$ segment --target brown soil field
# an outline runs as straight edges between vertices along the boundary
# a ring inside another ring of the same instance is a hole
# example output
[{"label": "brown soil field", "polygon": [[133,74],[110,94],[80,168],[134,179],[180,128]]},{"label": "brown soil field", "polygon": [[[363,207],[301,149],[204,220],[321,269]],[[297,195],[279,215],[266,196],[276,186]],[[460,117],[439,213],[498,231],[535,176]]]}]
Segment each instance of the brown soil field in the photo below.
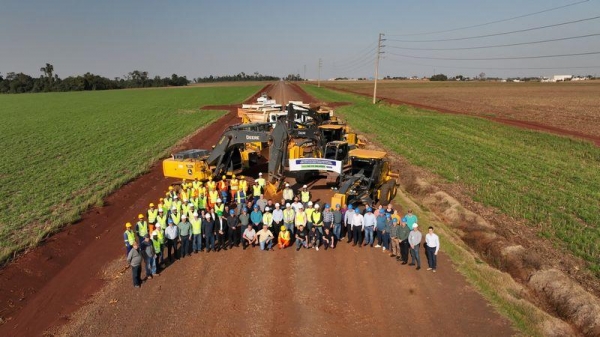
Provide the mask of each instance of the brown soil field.
[{"label": "brown soil field", "polygon": [[[523,82],[519,83],[483,82],[440,82],[418,81],[380,81],[378,85],[378,98],[383,99],[393,99],[405,104],[420,106],[444,112],[455,112],[485,117],[522,127],[540,129],[556,133],[564,133],[590,139],[595,141],[600,139],[600,81],[591,81],[551,83]],[[323,86],[346,90],[371,96],[373,92],[373,81],[343,81],[335,82],[322,82]]]}]

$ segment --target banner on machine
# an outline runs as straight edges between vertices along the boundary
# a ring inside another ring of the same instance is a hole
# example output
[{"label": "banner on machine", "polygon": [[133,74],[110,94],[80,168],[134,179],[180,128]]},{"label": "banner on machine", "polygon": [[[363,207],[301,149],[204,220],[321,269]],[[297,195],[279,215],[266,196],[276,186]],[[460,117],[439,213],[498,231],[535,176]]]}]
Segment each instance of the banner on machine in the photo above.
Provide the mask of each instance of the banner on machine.
[{"label": "banner on machine", "polygon": [[317,170],[323,170],[335,172],[341,175],[342,165],[341,161],[327,159],[317,158],[302,158],[300,159],[289,159],[289,170],[292,171]]}]

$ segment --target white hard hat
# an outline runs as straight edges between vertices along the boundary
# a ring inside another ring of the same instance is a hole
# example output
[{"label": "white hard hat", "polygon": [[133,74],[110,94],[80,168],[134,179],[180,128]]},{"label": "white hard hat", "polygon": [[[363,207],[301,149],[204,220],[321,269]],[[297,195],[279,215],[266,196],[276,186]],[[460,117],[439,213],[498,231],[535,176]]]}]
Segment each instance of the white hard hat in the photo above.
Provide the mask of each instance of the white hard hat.
[{"label": "white hard hat", "polygon": [[219,197],[216,202],[222,202],[222,201]]},{"label": "white hard hat", "polygon": [[320,206],[317,204],[313,207],[316,209],[319,209]]},{"label": "white hard hat", "polygon": [[420,226],[416,223],[414,223],[413,226],[413,228],[418,227]]},{"label": "white hard hat", "polygon": [[189,206],[194,206],[194,204],[190,202],[188,205]]},{"label": "white hard hat", "polygon": [[262,176],[263,175],[262,172],[259,172],[259,176]]},{"label": "white hard hat", "polygon": [[286,183],[285,186],[288,187],[291,185],[288,183]]},{"label": "white hard hat", "polygon": [[286,203],[286,207],[289,207],[287,208],[291,207],[290,203]]},{"label": "white hard hat", "polygon": [[307,188],[307,185],[303,185],[303,188]]},{"label": "white hard hat", "polygon": [[172,198],[177,199],[178,199],[178,196],[176,195]]},{"label": "white hard hat", "polygon": [[172,210],[177,210],[177,207],[175,206],[173,206]]},{"label": "white hard hat", "polygon": [[187,217],[187,215],[186,214],[182,214],[181,217],[182,219],[186,219]]},{"label": "white hard hat", "polygon": [[269,207],[265,207],[265,211],[269,211],[271,209]]},{"label": "white hard hat", "polygon": [[211,216],[210,213],[207,213],[205,216],[205,218],[210,219]]},{"label": "white hard hat", "polygon": [[275,206],[278,207],[281,205],[278,203],[276,203]]},{"label": "white hard hat", "polygon": [[198,217],[199,216],[198,212],[194,212],[193,215],[194,217]]},{"label": "white hard hat", "polygon": [[161,227],[160,223],[158,223],[154,226],[157,228],[161,228]]},{"label": "white hard hat", "polygon": [[158,210],[159,213],[163,212],[163,210],[164,209],[160,208]]},{"label": "white hard hat", "polygon": [[314,202],[310,201],[308,203],[309,206],[313,205],[313,203]]}]

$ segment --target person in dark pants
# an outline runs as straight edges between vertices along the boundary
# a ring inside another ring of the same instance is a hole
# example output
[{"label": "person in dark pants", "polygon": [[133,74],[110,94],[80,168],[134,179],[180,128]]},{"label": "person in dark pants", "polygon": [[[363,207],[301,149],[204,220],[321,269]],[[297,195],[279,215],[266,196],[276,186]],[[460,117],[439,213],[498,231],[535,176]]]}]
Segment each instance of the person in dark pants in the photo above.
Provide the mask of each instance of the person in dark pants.
[{"label": "person in dark pants", "polygon": [[410,229],[408,227],[406,223],[403,218],[400,226],[396,227],[396,237],[399,241],[400,250],[401,256],[396,259],[401,260],[403,265],[406,265],[408,262],[408,254],[409,248],[408,237],[410,233]]},{"label": "person in dark pants", "polygon": [[127,259],[128,264],[132,267],[132,275],[133,283],[134,287],[139,288],[141,284],[141,270],[142,256],[137,242],[134,242],[131,249],[128,254]]},{"label": "person in dark pants", "polygon": [[226,235],[227,233],[227,220],[224,216],[223,214],[219,216],[218,216],[215,222],[215,225],[217,234],[217,238],[216,251],[220,251],[222,249],[227,251],[227,247],[225,242],[227,237]]},{"label": "person in dark pants", "polygon": [[437,256],[440,246],[439,237],[434,233],[434,229],[430,226],[428,229],[428,233],[425,238],[426,244],[426,254],[428,262],[428,270],[432,270],[435,274],[437,266]]},{"label": "person in dark pants", "polygon": [[353,245],[351,246],[356,246],[358,243],[359,249],[361,246],[361,235],[364,230],[364,220],[363,216],[360,212],[356,211],[352,214],[352,231]]},{"label": "person in dark pants", "polygon": [[238,231],[237,227],[238,225],[239,219],[235,214],[235,210],[231,209],[229,212],[230,216],[227,218],[228,234],[229,247],[230,249],[235,245],[233,244],[237,244],[237,235]]},{"label": "person in dark pants", "polygon": [[411,251],[410,249],[411,255],[411,261],[410,266],[414,266],[416,261],[417,266],[416,270],[421,270],[420,263],[420,257],[419,253],[420,248],[420,244],[422,240],[422,235],[418,227],[419,227],[417,223],[413,223],[413,230],[410,232],[408,240],[410,245]]},{"label": "person in dark pants", "polygon": [[165,236],[167,240],[167,244],[168,260],[172,263],[174,258],[177,258],[177,244],[179,237],[178,227],[174,225],[173,219],[168,219],[168,226],[165,231]]},{"label": "person in dark pants", "polygon": [[353,230],[352,225],[353,219],[355,212],[352,205],[348,205],[348,207],[344,215],[344,223],[346,227],[346,232],[348,237],[347,242],[348,243],[352,242],[353,238]]},{"label": "person in dark pants", "polygon": [[181,243],[180,250],[180,257],[183,258],[187,255],[191,254],[190,246],[191,236],[192,231],[191,224],[187,219],[187,215],[182,214],[181,221],[177,226],[179,229],[179,239]]},{"label": "person in dark pants", "polygon": [[207,253],[215,249],[215,239],[214,241],[215,233],[215,221],[212,217],[210,213],[207,213],[202,221],[202,234],[205,239],[205,245],[207,249]]}]

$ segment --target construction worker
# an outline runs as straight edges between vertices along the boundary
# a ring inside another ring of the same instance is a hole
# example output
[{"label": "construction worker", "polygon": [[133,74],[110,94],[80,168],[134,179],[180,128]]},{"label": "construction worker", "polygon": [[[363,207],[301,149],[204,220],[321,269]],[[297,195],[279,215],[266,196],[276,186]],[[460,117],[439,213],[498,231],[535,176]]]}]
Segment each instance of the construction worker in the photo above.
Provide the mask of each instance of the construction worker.
[{"label": "construction worker", "polygon": [[173,197],[173,207],[174,207],[179,211],[181,211],[182,207],[182,204],[181,199],[180,201],[177,195]]},{"label": "construction worker", "polygon": [[208,200],[207,195],[202,192],[200,192],[200,193],[198,196],[198,211],[202,211],[206,210],[208,202]]},{"label": "construction worker", "polygon": [[341,210],[341,206],[340,204],[336,204],[335,209],[333,212],[333,232],[335,237],[338,242],[341,240],[341,232],[342,228],[343,216]]},{"label": "construction worker", "polygon": [[261,188],[258,181],[259,180],[255,180],[253,185],[252,188],[253,193],[252,194],[254,203],[255,203],[259,200],[261,193]]},{"label": "construction worker", "polygon": [[177,243],[179,239],[178,227],[174,223],[173,219],[168,219],[168,226],[165,230],[165,234],[168,256],[168,260],[172,263],[174,258],[178,258],[177,251]]},{"label": "construction worker", "polygon": [[190,222],[192,226],[192,248],[195,254],[199,253],[198,252],[198,251],[202,251],[202,244],[201,219],[199,219],[199,214],[195,211],[192,218]]},{"label": "construction worker", "polygon": [[186,184],[183,184],[181,187],[180,191],[179,198],[183,204],[187,204],[189,200],[189,195],[187,189],[188,189]]},{"label": "construction worker", "polygon": [[284,249],[284,248],[289,246],[290,244],[290,233],[285,226],[281,225],[280,230],[278,237],[278,245],[279,249]]},{"label": "construction worker", "polygon": [[197,212],[197,210],[194,204],[190,202],[188,209],[188,214],[187,212],[188,219],[192,219],[193,218],[193,214]]},{"label": "construction worker", "polygon": [[206,185],[209,191],[212,190],[216,190],[216,182],[214,181],[212,176],[209,176]]},{"label": "construction worker", "polygon": [[199,208],[199,201],[198,196],[196,191],[194,190],[193,194],[189,201],[189,203],[193,205],[195,210],[198,210]]},{"label": "construction worker", "polygon": [[201,181],[198,182],[197,192],[199,197],[207,194],[207,190],[205,186],[203,186],[203,182]]},{"label": "construction worker", "polygon": [[169,210],[171,210],[172,204],[172,200],[169,196],[169,194],[167,191],[167,197],[163,199],[163,211],[165,214],[168,213]]},{"label": "construction worker", "polygon": [[187,216],[189,213],[190,208],[190,204],[188,203],[182,203],[181,212],[182,216],[184,214]]},{"label": "construction worker", "polygon": [[275,207],[272,211],[273,229],[273,235],[278,236],[280,229],[280,228],[283,224],[283,211],[280,207],[280,203],[275,203]]},{"label": "construction worker", "polygon": [[373,246],[374,240],[374,230],[376,226],[377,221],[375,215],[373,214],[373,210],[371,207],[367,207],[366,212],[363,218],[364,222],[364,230],[365,234],[364,241],[364,246],[370,245],[372,249]]},{"label": "construction worker", "polygon": [[359,247],[361,247],[361,237],[362,233],[364,230],[364,218],[363,216],[360,212],[356,211],[352,213],[352,217],[351,221],[352,229],[353,245],[351,246],[355,246],[358,244]]},{"label": "construction worker", "polygon": [[133,244],[135,243],[135,234],[132,230],[132,225],[128,221],[125,225],[126,231],[125,229],[124,236],[123,234],[126,250],[126,256],[129,255],[130,250],[133,248]]},{"label": "construction worker", "polygon": [[162,248],[158,235],[154,235],[150,238],[155,254],[153,263],[154,265],[154,274],[159,275],[157,271],[160,269],[160,264],[162,257],[162,252],[161,248]]},{"label": "construction worker", "polygon": [[242,208],[245,207],[246,203],[246,194],[243,190],[239,189],[238,189],[235,194],[234,196],[234,200],[236,204],[237,212],[238,214],[241,213]]},{"label": "construction worker", "polygon": [[283,212],[283,221],[284,225],[287,229],[290,234],[294,234],[294,229],[295,213],[293,209],[292,210],[291,205],[290,203],[286,203],[286,208]]},{"label": "construction worker", "polygon": [[306,227],[307,221],[307,216],[306,212],[304,212],[303,206],[300,206],[298,211],[297,213],[296,211],[294,223],[297,231],[301,225],[304,229]]},{"label": "construction worker", "polygon": [[139,213],[138,217],[138,221],[136,224],[136,228],[135,230],[138,236],[138,241],[141,247],[142,240],[143,242],[145,237],[147,234],[148,236],[148,225],[146,221],[144,221],[144,215]]},{"label": "construction worker", "polygon": [[262,222],[264,226],[266,224],[270,231],[271,230],[273,221],[273,216],[271,212],[270,213],[271,209],[269,207],[265,207],[265,211],[263,214]]},{"label": "construction worker", "polygon": [[228,211],[230,216],[227,218],[228,234],[229,248],[232,249],[234,244],[238,246],[239,246],[237,236],[239,219],[235,214],[235,210],[232,209]]},{"label": "construction worker", "polygon": [[167,220],[167,216],[162,207],[160,208],[158,208],[158,213],[156,218],[156,222],[157,226],[159,223],[161,226],[161,228],[166,228]]},{"label": "construction worker", "polygon": [[305,210],[307,217],[307,222],[305,225],[305,226],[309,232],[312,228],[313,224],[312,219],[312,213],[313,213],[315,209],[314,209],[312,201],[308,201],[305,206],[306,207]]},{"label": "construction worker", "polygon": [[205,245],[207,249],[207,253],[215,249],[215,221],[212,217],[210,213],[207,213],[202,221],[202,226],[201,230],[203,234],[202,235],[205,239]]},{"label": "construction worker", "polygon": [[193,182],[192,183],[192,188],[196,190],[198,190],[201,185],[202,187],[202,182],[197,179],[199,178],[195,178]]},{"label": "construction worker", "polygon": [[263,176],[262,172],[259,172],[259,175],[257,179],[256,180],[261,189],[261,191],[264,191],[266,185],[266,181],[263,177]]},{"label": "construction worker", "polygon": [[212,209],[215,205],[219,196],[218,192],[215,188],[209,187],[208,200],[208,207]]},{"label": "construction worker", "polygon": [[169,193],[168,191],[168,197],[172,200],[176,195],[177,197],[177,192],[175,191],[173,186],[169,186],[168,189]]},{"label": "construction worker", "polygon": [[217,188],[221,195],[223,192],[227,193],[228,191],[228,183],[225,175],[223,175],[221,180],[217,183]]},{"label": "construction worker", "polygon": [[225,206],[220,198],[218,198],[214,206],[215,213],[219,216],[222,216],[224,213],[224,208]]},{"label": "construction worker", "polygon": [[355,214],[352,204],[348,205],[347,209],[344,215],[344,225],[345,223],[348,238],[347,243],[351,243],[353,236],[353,229],[352,222],[354,218],[354,212]]},{"label": "construction worker", "polygon": [[239,180],[237,179],[235,174],[233,174],[230,180],[229,185],[230,183],[230,188],[231,200],[234,200],[236,193],[239,189]]},{"label": "construction worker", "polygon": [[248,192],[248,187],[247,180],[246,180],[244,175],[241,175],[239,179],[239,190],[242,191],[247,194]]},{"label": "construction worker", "polygon": [[285,203],[292,203],[294,198],[294,192],[290,186],[289,182],[288,184],[287,182],[283,191],[282,196],[285,201]]},{"label": "construction worker", "polygon": [[171,213],[169,217],[170,220],[173,221],[174,225],[177,226],[181,220],[181,215],[178,210],[177,207],[173,207],[171,211]]},{"label": "construction worker", "polygon": [[303,185],[303,187],[301,191],[300,192],[300,200],[306,208],[308,202],[311,200],[311,195],[308,189],[307,185]]},{"label": "construction worker", "polygon": [[179,230],[179,241],[181,242],[180,251],[181,249],[180,256],[182,258],[186,257],[185,256],[190,254],[189,245],[191,237],[191,223],[187,219],[187,215],[182,213],[181,218],[181,222],[177,226]]},{"label": "construction worker", "polygon": [[318,204],[316,204],[313,211],[310,216],[311,221],[313,226],[317,228],[318,231],[321,236],[323,235],[323,215]]},{"label": "construction worker", "polygon": [[157,240],[159,244],[158,248],[157,250],[155,245],[155,249],[157,252],[157,266],[162,266],[164,262],[164,256],[165,238],[164,234],[163,227],[160,223],[156,223],[155,229],[151,234],[151,238],[152,236],[153,240]]}]

